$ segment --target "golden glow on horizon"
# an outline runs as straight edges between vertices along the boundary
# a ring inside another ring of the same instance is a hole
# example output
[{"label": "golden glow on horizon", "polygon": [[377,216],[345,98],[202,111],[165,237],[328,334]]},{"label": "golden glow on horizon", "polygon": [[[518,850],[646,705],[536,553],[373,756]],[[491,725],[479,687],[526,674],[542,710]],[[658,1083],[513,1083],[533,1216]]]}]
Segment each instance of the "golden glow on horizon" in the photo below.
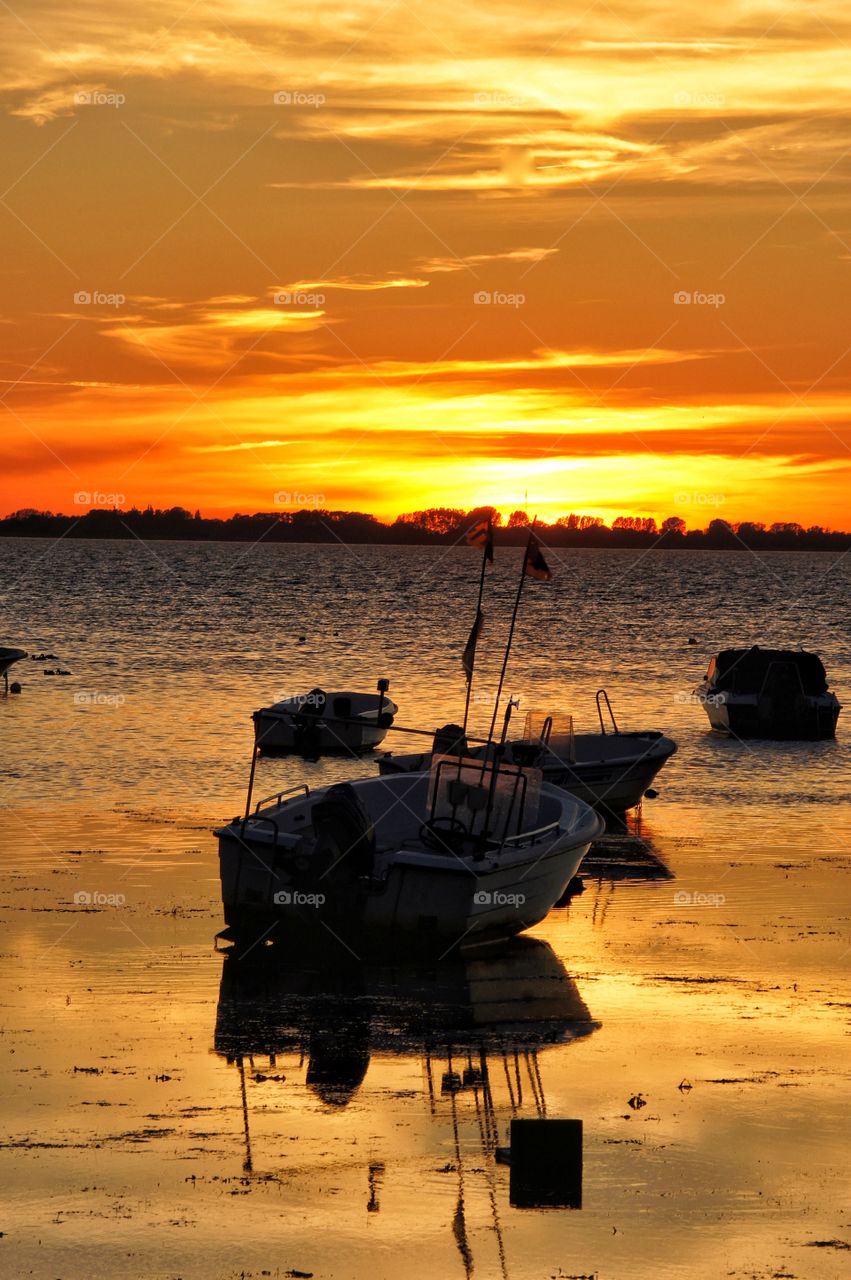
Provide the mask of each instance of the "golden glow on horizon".
[{"label": "golden glow on horizon", "polygon": [[724,0],[708,14],[692,0],[659,17],[637,2],[565,16],[510,0],[485,13],[437,1],[425,12],[364,0],[300,14],[269,4],[220,0],[197,11],[163,0],[142,14],[126,1],[84,0],[73,12],[36,0],[26,21],[5,17],[3,142],[10,184],[0,208],[7,247],[0,373],[4,442],[0,514],[25,506],[71,512],[77,490],[123,495],[126,504],[182,505],[211,513],[275,509],[275,494],[310,495],[329,507],[370,511],[385,519],[423,506],[493,504],[507,514],[525,501],[548,521],[565,514],[682,516],[691,527],[722,517],[848,526],[849,426],[847,143],[843,121],[851,15],[835,0],[796,10],[769,0],[756,15]]}]

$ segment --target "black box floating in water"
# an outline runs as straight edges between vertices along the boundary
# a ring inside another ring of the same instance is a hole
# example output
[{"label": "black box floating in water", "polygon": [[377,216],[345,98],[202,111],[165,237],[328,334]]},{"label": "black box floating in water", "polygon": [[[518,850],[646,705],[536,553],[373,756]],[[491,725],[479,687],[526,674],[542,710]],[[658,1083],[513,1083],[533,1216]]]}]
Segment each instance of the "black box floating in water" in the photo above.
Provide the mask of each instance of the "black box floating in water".
[{"label": "black box floating in water", "polygon": [[519,1208],[564,1207],[577,1209],[582,1207],[583,1141],[583,1124],[581,1120],[567,1119],[513,1119],[510,1131],[510,1204]]}]

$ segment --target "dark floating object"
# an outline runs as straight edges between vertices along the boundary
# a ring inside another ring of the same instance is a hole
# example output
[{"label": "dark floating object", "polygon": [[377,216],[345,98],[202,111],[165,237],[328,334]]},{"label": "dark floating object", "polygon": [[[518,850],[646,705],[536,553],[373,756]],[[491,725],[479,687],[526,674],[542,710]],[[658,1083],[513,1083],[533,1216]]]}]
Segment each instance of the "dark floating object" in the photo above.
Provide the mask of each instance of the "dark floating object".
[{"label": "dark floating object", "polygon": [[642,1093],[635,1093],[628,1101],[628,1105],[634,1110],[638,1110],[647,1105],[647,1100]]},{"label": "dark floating object", "polygon": [[644,797],[649,799],[653,799],[657,798],[659,793],[656,789],[652,788],[648,788],[644,793]]},{"label": "dark floating object", "polygon": [[678,1086],[679,1091],[684,1092],[690,1091],[694,1087],[689,1080],[683,1079]]},{"label": "dark floating object", "polygon": [[688,645],[692,646],[697,644],[697,639],[694,637],[689,637],[688,640]]},{"label": "dark floating object", "polygon": [[21,694],[22,690],[22,685],[17,681],[11,683],[9,687],[9,692],[14,695]]},{"label": "dark floating object", "polygon": [[749,648],[721,650],[710,662],[705,678],[694,690],[694,696],[704,707],[713,730],[738,737],[786,740],[816,740],[834,737],[841,704],[829,689],[824,665],[817,654],[801,650],[764,649],[753,645]]},{"label": "dark floating object", "polygon": [[582,1208],[583,1148],[583,1122],[576,1119],[512,1119],[510,1133],[510,1204],[518,1208]]}]

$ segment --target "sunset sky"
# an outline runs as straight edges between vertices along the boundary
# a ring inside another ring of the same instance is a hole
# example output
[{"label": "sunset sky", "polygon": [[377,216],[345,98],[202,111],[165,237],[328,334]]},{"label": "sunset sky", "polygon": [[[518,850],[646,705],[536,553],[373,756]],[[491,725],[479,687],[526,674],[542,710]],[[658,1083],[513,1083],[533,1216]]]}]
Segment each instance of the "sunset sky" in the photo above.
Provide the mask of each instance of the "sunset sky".
[{"label": "sunset sky", "polygon": [[563,513],[677,515],[698,528],[714,516],[849,527],[851,351],[851,131],[851,10],[839,0],[584,4],[355,1],[298,6],[262,0],[0,1],[2,225],[0,515],[25,506],[73,513],[75,494],[225,514],[307,504],[371,511],[385,518],[428,505],[523,507],[550,521]]}]

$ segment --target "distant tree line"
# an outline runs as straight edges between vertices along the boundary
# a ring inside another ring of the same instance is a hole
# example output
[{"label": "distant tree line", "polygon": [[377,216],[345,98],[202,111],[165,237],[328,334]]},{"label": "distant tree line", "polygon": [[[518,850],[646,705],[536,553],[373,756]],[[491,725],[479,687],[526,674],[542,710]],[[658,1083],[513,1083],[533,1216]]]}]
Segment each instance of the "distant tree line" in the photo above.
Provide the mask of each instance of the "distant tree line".
[{"label": "distant tree line", "polygon": [[[226,519],[205,517],[177,506],[163,511],[149,506],[143,510],[94,508],[74,517],[24,508],[0,520],[0,536],[167,540],[389,544],[450,544],[463,541],[466,530],[483,517],[492,519],[497,545],[520,545],[525,541],[531,520],[524,511],[514,511],[505,522],[493,507],[481,507],[466,511],[453,508],[431,508],[402,515],[389,524],[363,512],[304,509],[234,515]],[[542,541],[548,545],[564,547],[623,548],[809,550],[845,551],[851,549],[851,533],[830,531],[820,526],[805,527],[793,522],[776,522],[769,526],[751,521],[732,523],[715,517],[703,530],[687,530],[683,518],[671,515],[658,526],[653,517],[619,516],[608,527],[600,518],[570,513],[551,524],[535,521]]]}]

